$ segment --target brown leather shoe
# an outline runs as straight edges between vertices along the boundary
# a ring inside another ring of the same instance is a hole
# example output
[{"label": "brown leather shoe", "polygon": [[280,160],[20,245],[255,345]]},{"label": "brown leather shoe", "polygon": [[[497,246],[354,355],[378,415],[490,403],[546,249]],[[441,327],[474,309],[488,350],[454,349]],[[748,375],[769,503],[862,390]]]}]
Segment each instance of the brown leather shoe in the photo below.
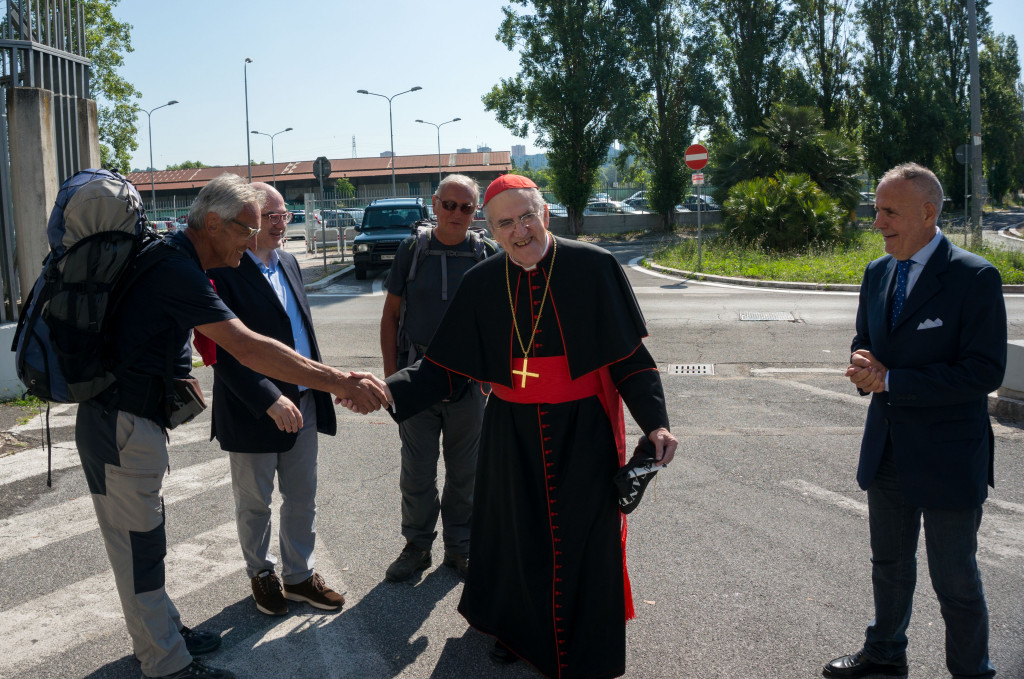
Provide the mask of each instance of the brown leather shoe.
[{"label": "brown leather shoe", "polygon": [[469,564],[469,555],[461,553],[450,553],[446,552],[443,561],[443,565],[450,567],[456,570],[460,576],[464,579],[468,576]]},{"label": "brown leather shoe", "polygon": [[854,654],[840,657],[833,660],[823,667],[823,677],[848,679],[875,675],[903,677],[908,675],[908,669],[906,656],[897,659],[896,663],[879,663],[872,660],[861,650]]},{"label": "brown leather shoe", "polygon": [[346,601],[342,595],[327,587],[323,579],[319,574],[314,572],[312,576],[305,581],[292,585],[284,584],[284,597],[289,600],[306,602],[315,607],[325,610],[339,610]]},{"label": "brown leather shoe", "polygon": [[281,616],[287,614],[288,608],[282,593],[282,585],[280,580],[274,572],[269,570],[264,570],[251,579],[253,595],[258,610],[265,614],[273,616]]}]

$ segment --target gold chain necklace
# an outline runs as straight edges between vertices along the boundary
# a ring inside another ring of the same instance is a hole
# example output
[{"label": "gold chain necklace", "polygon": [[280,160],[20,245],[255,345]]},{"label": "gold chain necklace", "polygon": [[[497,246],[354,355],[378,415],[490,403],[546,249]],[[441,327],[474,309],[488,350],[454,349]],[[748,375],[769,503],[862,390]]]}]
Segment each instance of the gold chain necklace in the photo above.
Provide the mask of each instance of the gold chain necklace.
[{"label": "gold chain necklace", "polygon": [[[533,326],[528,344],[524,346],[516,318],[516,311],[511,289],[509,266],[510,255],[506,254],[506,259],[505,263],[507,288],[514,329],[520,347],[524,356],[522,370],[512,370],[513,374],[521,376],[521,388],[526,388],[526,377],[540,377],[539,373],[528,373],[528,355],[533,346],[537,330],[549,291],[551,276],[557,252],[557,241],[554,236],[550,236],[552,245],[552,260],[547,273],[545,287],[540,306]],[[536,265],[539,267],[540,262]]]}]

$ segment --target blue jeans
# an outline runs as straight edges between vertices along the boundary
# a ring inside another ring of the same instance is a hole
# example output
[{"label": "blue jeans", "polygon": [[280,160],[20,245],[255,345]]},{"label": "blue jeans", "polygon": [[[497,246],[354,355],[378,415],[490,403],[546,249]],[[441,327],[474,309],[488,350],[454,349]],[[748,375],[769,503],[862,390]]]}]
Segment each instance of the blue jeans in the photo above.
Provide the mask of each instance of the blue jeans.
[{"label": "blue jeans", "polygon": [[954,679],[995,676],[988,652],[989,618],[976,558],[978,529],[982,518],[982,507],[960,510],[929,509],[908,505],[903,496],[890,442],[867,495],[868,499],[875,618],[866,630],[865,653],[876,662],[894,662],[905,654],[907,646],[906,630],[909,624],[916,581],[916,557],[921,523],[923,517],[929,571],[933,587],[937,595],[946,630],[946,665]]}]

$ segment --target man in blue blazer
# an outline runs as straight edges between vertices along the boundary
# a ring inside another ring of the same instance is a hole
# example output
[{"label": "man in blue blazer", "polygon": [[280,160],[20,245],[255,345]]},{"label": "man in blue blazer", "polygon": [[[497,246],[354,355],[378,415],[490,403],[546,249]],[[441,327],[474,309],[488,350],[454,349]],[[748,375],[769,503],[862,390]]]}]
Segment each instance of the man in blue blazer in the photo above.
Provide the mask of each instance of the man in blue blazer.
[{"label": "man in blue blazer", "polygon": [[[268,615],[284,615],[288,611],[286,600],[302,601],[324,610],[340,610],[345,598],[327,587],[321,576],[313,571],[313,551],[315,542],[318,433],[336,434],[336,418],[330,394],[266,377],[247,368],[225,351],[218,351],[214,368],[212,435],[229,454],[238,534],[257,609]],[[280,341],[314,362],[321,360],[297,258],[279,249],[290,217],[281,194],[268,184],[258,183],[253,185],[267,195],[260,217],[260,231],[236,269],[212,269],[209,274],[221,299],[249,329]],[[277,559],[270,551],[271,503],[275,473],[283,501],[280,514],[279,539],[282,565],[280,579],[275,571]]]},{"label": "man in blue blazer", "polygon": [[977,535],[988,485],[993,485],[994,438],[987,411],[987,396],[1002,383],[1006,360],[1006,315],[999,272],[984,259],[952,245],[936,226],[944,195],[935,174],[918,164],[903,164],[886,173],[877,187],[875,228],[883,234],[887,255],[868,264],[862,283],[850,366],[845,373],[862,394],[872,393],[862,442],[857,481],[867,491],[875,614],[860,652],[833,660],[822,670],[825,677],[907,676],[906,637],[916,580],[916,552],[923,517],[929,570],[946,628],[946,663],[953,678],[992,677],[995,673],[988,654],[988,613],[976,559]]}]

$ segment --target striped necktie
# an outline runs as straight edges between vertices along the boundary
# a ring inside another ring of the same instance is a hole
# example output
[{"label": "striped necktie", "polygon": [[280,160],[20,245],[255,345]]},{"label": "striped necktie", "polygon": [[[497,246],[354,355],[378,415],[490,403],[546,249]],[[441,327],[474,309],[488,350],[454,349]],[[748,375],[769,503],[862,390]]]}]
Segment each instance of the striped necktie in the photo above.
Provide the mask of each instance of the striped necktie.
[{"label": "striped necktie", "polygon": [[897,261],[897,273],[896,286],[892,302],[890,322],[890,331],[894,326],[901,312],[905,301],[908,278],[908,274],[912,260],[908,260]]}]

